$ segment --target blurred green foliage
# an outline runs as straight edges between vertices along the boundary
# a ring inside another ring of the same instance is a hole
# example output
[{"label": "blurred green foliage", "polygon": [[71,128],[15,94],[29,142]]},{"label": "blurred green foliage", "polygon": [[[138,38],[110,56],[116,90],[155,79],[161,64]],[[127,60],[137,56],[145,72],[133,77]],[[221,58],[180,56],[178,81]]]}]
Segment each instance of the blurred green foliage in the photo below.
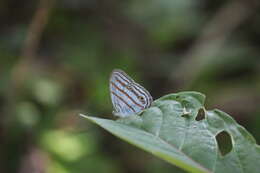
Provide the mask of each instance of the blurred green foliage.
[{"label": "blurred green foliage", "polygon": [[[114,118],[111,113],[112,109],[108,89],[108,79],[111,71],[115,68],[119,68],[125,71],[139,83],[149,90],[155,99],[168,93],[186,90],[195,90],[206,94],[208,99],[206,104],[209,109],[216,107],[230,114],[253,134],[259,144],[260,138],[260,111],[259,107],[260,97],[260,25],[259,21],[260,15],[256,0],[246,1],[243,5],[247,10],[242,10],[235,5],[230,14],[222,16],[228,21],[236,20],[237,14],[245,14],[243,18],[229,31],[216,28],[217,34],[203,40],[208,47],[199,50],[202,54],[191,61],[193,56],[186,56],[196,45],[198,40],[222,9],[232,3],[232,1],[153,0],[133,1],[78,0],[72,1],[67,0],[55,1],[49,0],[27,1],[1,0],[0,5],[0,110],[1,114],[0,127],[0,137],[1,141],[0,154],[0,172],[46,172],[50,173],[85,172],[150,172],[155,173],[162,172],[182,172],[177,168],[173,167],[117,139],[86,122],[76,115],[80,113],[89,113],[108,118]],[[219,28],[226,28],[225,20],[221,20],[218,24]],[[34,41],[32,45],[27,47],[28,38]],[[225,37],[224,41],[219,43],[215,39]],[[41,19],[46,15],[47,20]]]}]

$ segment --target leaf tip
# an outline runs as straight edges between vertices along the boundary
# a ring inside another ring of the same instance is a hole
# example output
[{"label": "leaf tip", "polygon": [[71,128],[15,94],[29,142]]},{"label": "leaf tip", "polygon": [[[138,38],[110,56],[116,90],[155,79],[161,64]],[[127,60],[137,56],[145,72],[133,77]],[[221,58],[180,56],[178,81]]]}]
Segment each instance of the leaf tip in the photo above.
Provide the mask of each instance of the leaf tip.
[{"label": "leaf tip", "polygon": [[95,117],[93,117],[86,115],[80,113],[79,115],[78,113],[78,115],[91,121],[94,121]]},{"label": "leaf tip", "polygon": [[88,120],[94,123],[99,124],[96,122],[99,122],[97,121],[101,119],[91,116],[86,115],[79,113],[81,114],[77,114],[80,116],[87,119]]},{"label": "leaf tip", "polygon": [[89,116],[79,113],[78,115],[80,116],[88,119],[89,117]]}]

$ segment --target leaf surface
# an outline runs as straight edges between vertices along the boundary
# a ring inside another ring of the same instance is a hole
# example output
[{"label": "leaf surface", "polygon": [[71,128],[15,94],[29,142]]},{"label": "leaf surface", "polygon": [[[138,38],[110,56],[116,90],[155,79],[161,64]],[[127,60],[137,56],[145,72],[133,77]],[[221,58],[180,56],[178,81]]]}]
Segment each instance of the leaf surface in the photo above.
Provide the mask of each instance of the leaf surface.
[{"label": "leaf surface", "polygon": [[[260,157],[260,149],[255,140],[243,127],[236,123],[234,119],[227,114],[217,109],[209,111],[205,110],[204,105],[205,96],[197,92],[182,92],[175,94],[171,94],[164,96],[153,102],[152,106],[138,115],[133,115],[126,118],[119,119],[116,121],[80,115],[95,123],[116,136],[158,157],[187,171],[196,173],[200,172],[211,173],[259,173]],[[231,151],[224,155],[220,153],[216,136],[223,131],[227,132],[231,136],[232,146]],[[203,114],[204,118],[198,121],[196,118],[198,113]]]}]

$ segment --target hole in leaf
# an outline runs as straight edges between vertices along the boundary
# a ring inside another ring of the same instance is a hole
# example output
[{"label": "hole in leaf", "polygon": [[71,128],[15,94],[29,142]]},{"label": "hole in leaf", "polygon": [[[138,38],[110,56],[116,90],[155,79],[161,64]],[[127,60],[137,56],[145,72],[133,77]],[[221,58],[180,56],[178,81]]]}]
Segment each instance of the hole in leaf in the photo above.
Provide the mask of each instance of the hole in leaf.
[{"label": "hole in leaf", "polygon": [[182,114],[181,117],[188,118],[190,117],[189,114]]},{"label": "hole in leaf", "polygon": [[232,149],[232,143],[231,136],[225,131],[221,131],[223,132],[218,133],[216,137],[216,138],[218,145],[219,150],[222,156],[224,156],[229,153]]},{"label": "hole in leaf", "polygon": [[184,113],[180,116],[185,117],[189,117],[191,112],[189,111],[184,107],[182,111],[184,111],[181,113]]},{"label": "hole in leaf", "polygon": [[195,120],[198,121],[205,119],[205,112],[203,108],[200,108],[196,117]]}]

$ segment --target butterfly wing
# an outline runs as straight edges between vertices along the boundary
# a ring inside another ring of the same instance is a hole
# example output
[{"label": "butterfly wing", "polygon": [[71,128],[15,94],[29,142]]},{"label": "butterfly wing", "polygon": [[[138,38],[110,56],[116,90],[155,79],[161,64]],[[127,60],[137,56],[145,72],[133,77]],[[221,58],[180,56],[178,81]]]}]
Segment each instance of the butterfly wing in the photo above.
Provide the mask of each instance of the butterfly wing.
[{"label": "butterfly wing", "polygon": [[151,105],[152,99],[152,98],[149,92],[140,85],[135,82],[126,73],[121,70],[113,70],[113,71],[110,78],[110,91],[112,103],[114,107],[114,111],[113,113],[118,116],[122,116],[123,117],[138,113],[144,109],[149,107]]}]

